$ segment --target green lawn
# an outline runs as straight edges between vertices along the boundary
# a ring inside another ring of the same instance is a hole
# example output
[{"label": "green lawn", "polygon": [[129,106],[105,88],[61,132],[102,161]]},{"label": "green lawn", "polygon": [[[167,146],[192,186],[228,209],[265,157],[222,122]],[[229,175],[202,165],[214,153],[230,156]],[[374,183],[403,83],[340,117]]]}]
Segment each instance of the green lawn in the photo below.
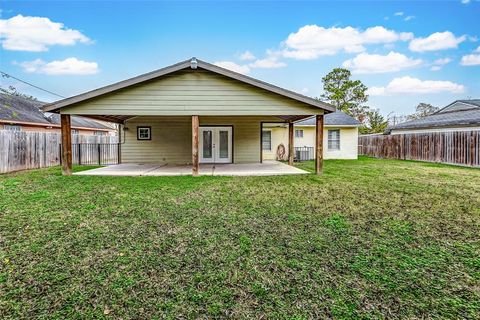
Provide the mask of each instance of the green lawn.
[{"label": "green lawn", "polygon": [[[0,176],[0,318],[139,318],[267,318],[311,319],[326,318],[480,318],[480,170],[413,162],[363,158],[357,161],[325,161],[325,175],[260,177],[115,177],[61,176],[59,167]],[[311,170],[313,163],[304,163],[299,166]]]}]

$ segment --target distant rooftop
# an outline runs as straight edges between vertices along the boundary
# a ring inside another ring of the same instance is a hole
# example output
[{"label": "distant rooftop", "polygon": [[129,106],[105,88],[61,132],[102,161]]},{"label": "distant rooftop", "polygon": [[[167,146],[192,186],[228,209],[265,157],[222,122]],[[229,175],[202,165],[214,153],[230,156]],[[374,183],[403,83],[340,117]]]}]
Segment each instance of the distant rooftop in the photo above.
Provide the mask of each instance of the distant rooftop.
[{"label": "distant rooftop", "polygon": [[[33,101],[17,96],[0,93],[0,120],[12,121],[12,123],[19,122],[24,122],[42,124],[46,126],[51,125],[60,125],[60,116],[57,114],[45,113],[41,110],[42,106],[47,103],[37,101]],[[72,124],[72,127],[81,127],[95,129],[113,129],[113,128],[99,122],[84,117],[72,116],[71,120]]]},{"label": "distant rooftop", "polygon": [[402,129],[421,129],[439,127],[444,127],[471,126],[480,125],[480,99],[474,99],[470,100],[457,100],[436,112],[428,116],[398,124],[389,128],[389,130]]},{"label": "distant rooftop", "polygon": [[[353,126],[359,126],[360,122],[354,118],[341,111],[337,110],[336,112],[330,113],[324,115],[324,125],[333,126],[340,126],[344,125]],[[297,125],[310,125],[315,126],[316,122],[315,118],[311,118],[304,120],[294,123]]]}]

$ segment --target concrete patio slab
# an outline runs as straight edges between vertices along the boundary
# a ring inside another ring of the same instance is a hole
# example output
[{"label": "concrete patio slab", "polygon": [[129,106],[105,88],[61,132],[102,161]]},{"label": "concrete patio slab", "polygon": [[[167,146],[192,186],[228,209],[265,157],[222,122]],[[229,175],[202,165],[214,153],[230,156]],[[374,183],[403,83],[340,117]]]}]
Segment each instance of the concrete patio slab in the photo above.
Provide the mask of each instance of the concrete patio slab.
[{"label": "concrete patio slab", "polygon": [[146,174],[150,171],[154,170],[166,165],[164,164],[120,164],[118,165],[113,165],[74,173],[76,175],[92,175],[115,176],[141,176]]},{"label": "concrete patio slab", "polygon": [[[262,163],[240,164],[204,164],[200,165],[200,175],[223,176],[264,176],[281,175],[306,174],[309,172],[275,161],[269,161]],[[192,169],[190,165],[177,165],[155,164],[119,164],[75,173],[75,175],[113,176],[179,176],[192,174]]]}]

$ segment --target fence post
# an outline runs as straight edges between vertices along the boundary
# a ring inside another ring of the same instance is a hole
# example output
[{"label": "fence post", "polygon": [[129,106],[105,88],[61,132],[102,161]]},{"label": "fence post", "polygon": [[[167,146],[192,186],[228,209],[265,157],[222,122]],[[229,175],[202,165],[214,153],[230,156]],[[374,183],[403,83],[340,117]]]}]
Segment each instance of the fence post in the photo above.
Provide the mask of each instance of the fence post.
[{"label": "fence post", "polygon": [[117,164],[121,164],[121,144],[120,141],[117,145]]},{"label": "fence post", "polygon": [[100,143],[98,143],[98,164],[100,167],[101,163],[101,150]]},{"label": "fence post", "polygon": [[81,145],[82,144],[78,143],[78,165],[79,165],[83,164],[81,162]]},{"label": "fence post", "polygon": [[59,147],[59,164],[62,165],[62,146],[60,142]]}]

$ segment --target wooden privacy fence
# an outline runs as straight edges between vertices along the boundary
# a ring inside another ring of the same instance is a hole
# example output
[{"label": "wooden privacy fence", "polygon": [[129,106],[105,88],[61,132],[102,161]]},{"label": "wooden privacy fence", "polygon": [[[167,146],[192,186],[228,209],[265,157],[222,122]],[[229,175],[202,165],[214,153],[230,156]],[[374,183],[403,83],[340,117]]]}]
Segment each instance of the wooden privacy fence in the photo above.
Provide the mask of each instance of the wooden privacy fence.
[{"label": "wooden privacy fence", "polygon": [[[21,170],[47,167],[59,165],[61,160],[61,133],[37,132],[14,131],[0,130],[0,173],[4,173]],[[72,135],[72,158],[74,164],[82,164],[103,165],[119,163],[120,157],[120,148],[117,136],[100,136]]]},{"label": "wooden privacy fence", "polygon": [[457,131],[455,132],[441,132],[410,134],[359,136],[359,154],[380,158],[415,160],[480,167],[480,131]]}]

